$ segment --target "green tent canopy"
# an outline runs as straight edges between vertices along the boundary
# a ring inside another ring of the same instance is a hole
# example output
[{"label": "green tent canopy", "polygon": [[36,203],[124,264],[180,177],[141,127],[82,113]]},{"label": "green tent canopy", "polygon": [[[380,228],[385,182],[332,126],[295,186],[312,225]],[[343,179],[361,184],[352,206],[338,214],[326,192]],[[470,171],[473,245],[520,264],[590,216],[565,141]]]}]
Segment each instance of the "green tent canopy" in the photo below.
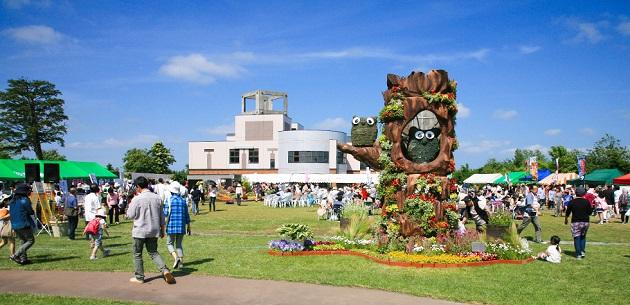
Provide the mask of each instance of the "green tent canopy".
[{"label": "green tent canopy", "polygon": [[[528,172],[520,171],[516,171],[518,172],[510,172],[508,173],[509,181],[513,184],[519,183],[521,178],[523,178],[528,175]],[[494,183],[497,184],[507,184],[506,175],[502,175],[501,177],[497,179]]]},{"label": "green tent canopy", "polygon": [[575,185],[587,184],[596,185],[613,184],[613,179],[621,176],[624,174],[620,170],[616,169],[598,169],[591,172],[585,175],[583,180],[578,179],[570,180],[567,183]]},{"label": "green tent canopy", "polygon": [[25,164],[40,163],[40,176],[43,177],[44,163],[59,164],[60,170],[60,179],[74,179],[89,178],[89,174],[94,174],[98,178],[118,178],[115,174],[109,172],[106,168],[95,162],[62,161],[30,160],[20,160],[0,159],[0,179],[7,180],[21,180],[25,179]]}]

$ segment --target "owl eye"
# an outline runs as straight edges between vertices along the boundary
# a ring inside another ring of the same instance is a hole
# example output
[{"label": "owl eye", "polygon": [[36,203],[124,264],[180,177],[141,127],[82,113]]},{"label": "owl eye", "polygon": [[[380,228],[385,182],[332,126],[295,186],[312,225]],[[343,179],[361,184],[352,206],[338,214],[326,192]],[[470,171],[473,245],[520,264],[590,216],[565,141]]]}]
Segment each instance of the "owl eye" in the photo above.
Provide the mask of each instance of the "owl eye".
[{"label": "owl eye", "polygon": [[435,138],[435,136],[434,132],[430,131],[427,131],[425,134],[426,138],[430,140]]},{"label": "owl eye", "polygon": [[414,136],[415,136],[416,139],[420,140],[424,138],[425,137],[425,133],[422,131],[417,131]]},{"label": "owl eye", "polygon": [[371,126],[374,125],[375,121],[372,117],[368,117],[366,120],[367,124]]},{"label": "owl eye", "polygon": [[354,125],[358,125],[360,121],[360,118],[358,117],[354,117],[352,120],[352,124]]}]

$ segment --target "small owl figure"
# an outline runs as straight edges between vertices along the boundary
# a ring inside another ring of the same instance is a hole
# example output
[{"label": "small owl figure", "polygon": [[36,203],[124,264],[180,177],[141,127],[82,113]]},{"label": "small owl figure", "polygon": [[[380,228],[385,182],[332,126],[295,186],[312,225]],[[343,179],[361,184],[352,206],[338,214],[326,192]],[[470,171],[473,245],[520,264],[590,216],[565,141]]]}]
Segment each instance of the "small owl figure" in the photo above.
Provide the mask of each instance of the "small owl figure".
[{"label": "small owl figure", "polygon": [[377,138],[378,128],[376,124],[377,120],[376,117],[370,117],[362,118],[355,116],[352,120],[352,127],[351,131],[352,145],[356,147],[365,147],[372,146]]},{"label": "small owl figure", "polygon": [[440,128],[437,127],[426,130],[419,129],[418,127],[412,126],[409,130],[406,146],[407,148],[407,158],[412,161],[418,163],[427,163],[433,161],[437,156],[440,150]]}]

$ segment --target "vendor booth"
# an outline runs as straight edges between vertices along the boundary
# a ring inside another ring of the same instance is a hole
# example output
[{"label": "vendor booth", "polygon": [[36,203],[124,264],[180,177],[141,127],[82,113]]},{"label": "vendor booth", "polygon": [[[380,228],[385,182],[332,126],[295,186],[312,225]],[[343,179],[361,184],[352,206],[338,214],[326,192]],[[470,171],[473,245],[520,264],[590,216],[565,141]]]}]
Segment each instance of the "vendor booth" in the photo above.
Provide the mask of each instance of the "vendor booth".
[{"label": "vendor booth", "polygon": [[630,174],[626,174],[626,175],[613,179],[613,184],[620,185],[630,185]]},{"label": "vendor booth", "polygon": [[568,182],[569,184],[578,185],[584,184],[591,185],[597,185],[612,184],[614,179],[622,176],[624,174],[620,170],[616,169],[599,169],[591,172],[585,175],[583,180],[579,179],[569,180]]},{"label": "vendor booth", "polygon": [[546,177],[538,182],[538,184],[543,185],[551,185],[553,184],[557,185],[561,185],[566,184],[568,180],[577,179],[578,175],[575,173],[561,173],[555,174],[555,173]]},{"label": "vendor booth", "polygon": [[494,184],[496,180],[502,177],[502,175],[500,174],[474,174],[468,178],[464,180],[464,183],[469,184]]}]

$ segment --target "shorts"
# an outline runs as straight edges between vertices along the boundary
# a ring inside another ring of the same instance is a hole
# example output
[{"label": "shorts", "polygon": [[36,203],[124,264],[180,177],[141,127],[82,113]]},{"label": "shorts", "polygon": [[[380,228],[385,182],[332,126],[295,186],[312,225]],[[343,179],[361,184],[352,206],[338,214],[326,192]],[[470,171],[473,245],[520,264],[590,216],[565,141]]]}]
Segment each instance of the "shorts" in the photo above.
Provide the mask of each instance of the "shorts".
[{"label": "shorts", "polygon": [[575,222],[571,223],[571,228],[572,236],[575,237],[586,236],[589,226],[589,222]]},{"label": "shorts", "polygon": [[100,232],[96,234],[92,234],[88,233],[88,235],[90,239],[94,246],[98,247],[102,246],[102,232]]}]

